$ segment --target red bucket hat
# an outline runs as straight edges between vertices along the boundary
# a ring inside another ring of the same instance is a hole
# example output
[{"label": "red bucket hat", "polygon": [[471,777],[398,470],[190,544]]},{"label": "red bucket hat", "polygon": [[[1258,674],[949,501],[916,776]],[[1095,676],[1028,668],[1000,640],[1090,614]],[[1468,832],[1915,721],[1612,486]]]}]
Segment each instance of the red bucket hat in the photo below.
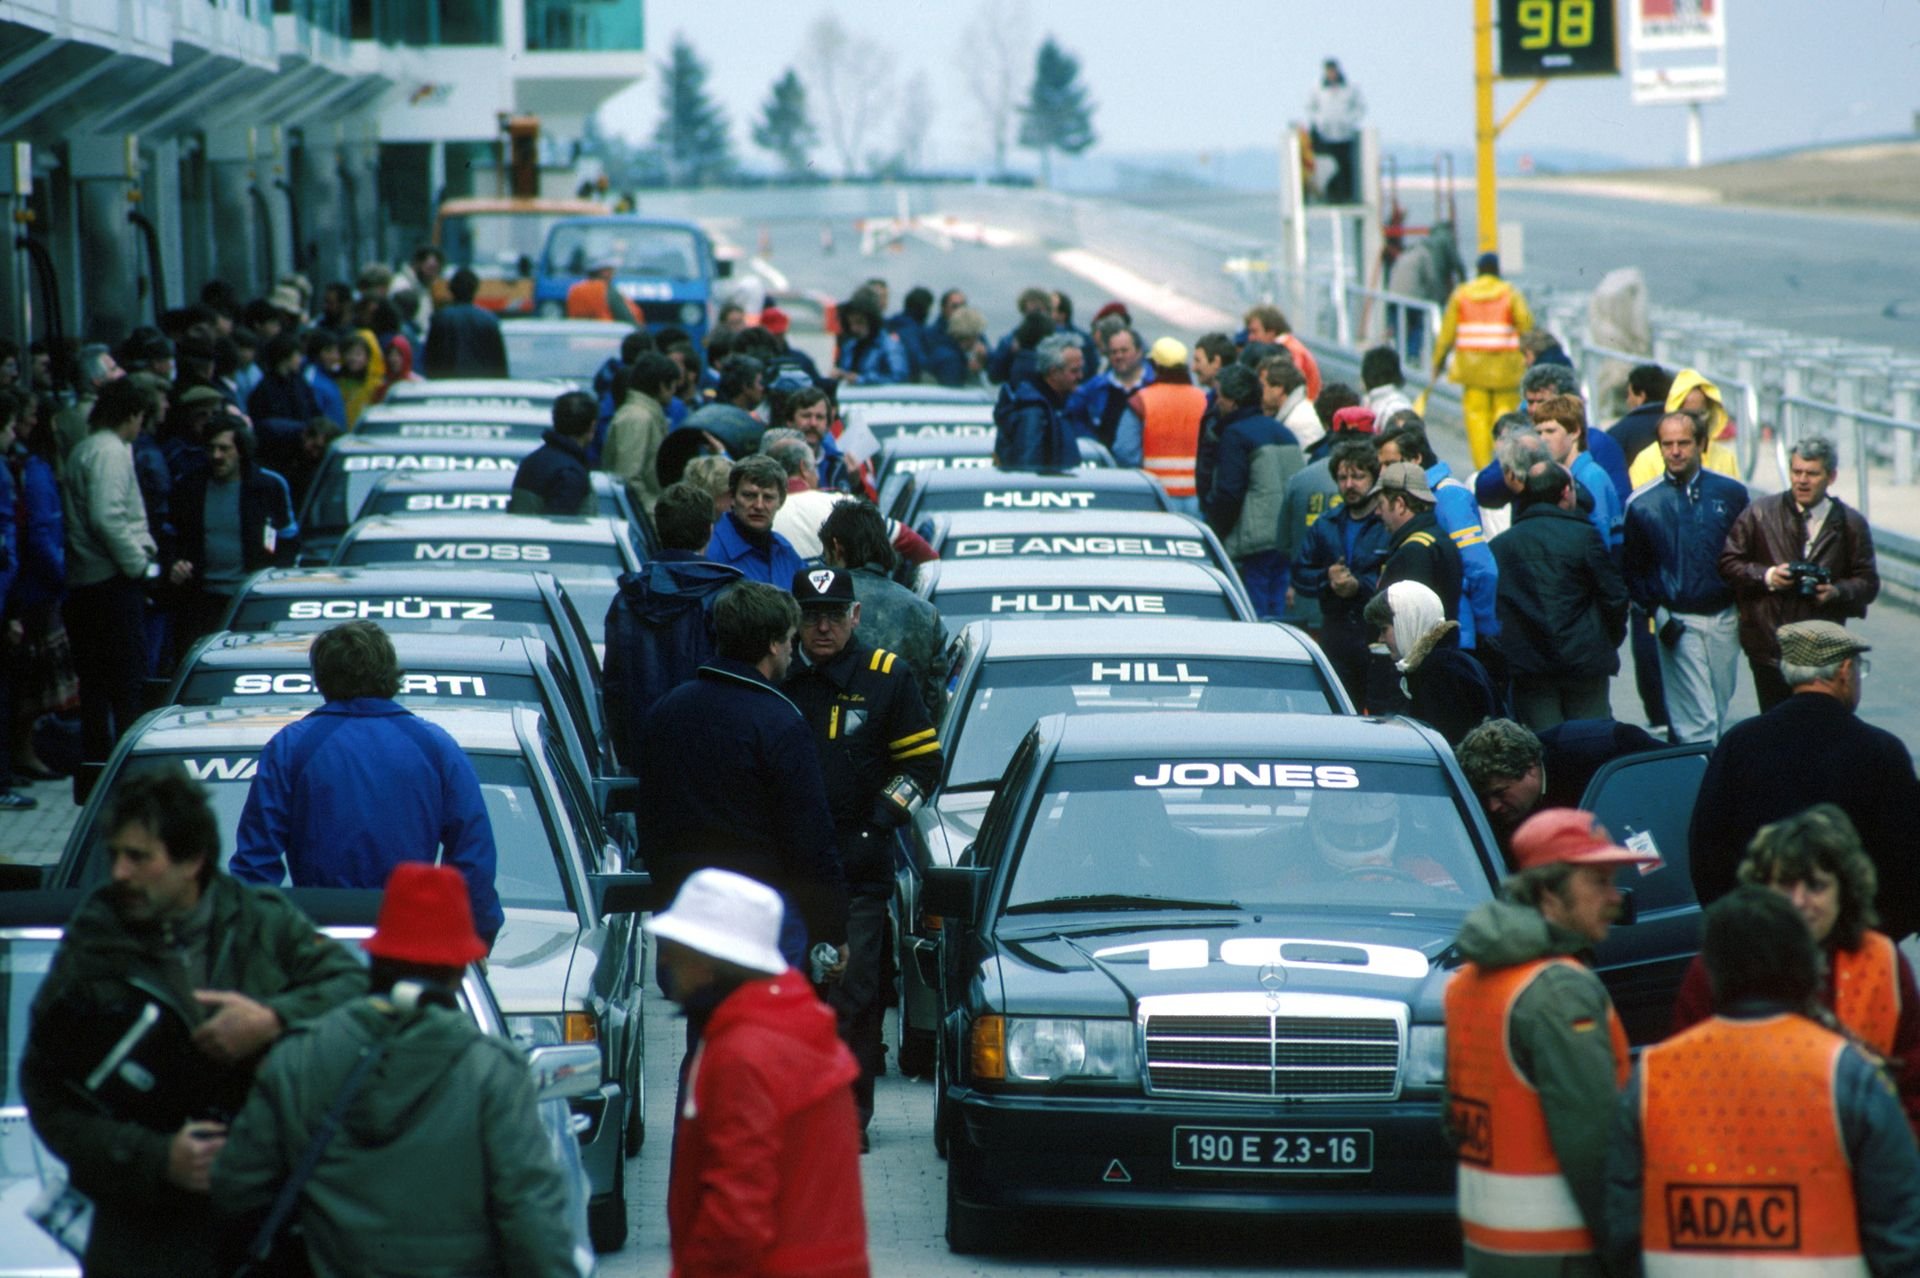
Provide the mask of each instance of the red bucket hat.
[{"label": "red bucket hat", "polygon": [[362,942],[362,948],[374,957],[431,967],[461,967],[486,955],[487,948],[474,931],[468,888],[464,877],[453,868],[420,862],[402,862],[390,874],[374,934]]},{"label": "red bucket hat", "polygon": [[760,326],[772,335],[781,336],[786,334],[790,327],[790,317],[783,311],[771,305],[761,311]]},{"label": "red bucket hat", "polygon": [[1336,411],[1333,420],[1333,430],[1375,433],[1377,429],[1376,415],[1372,409],[1357,405],[1342,408]]}]

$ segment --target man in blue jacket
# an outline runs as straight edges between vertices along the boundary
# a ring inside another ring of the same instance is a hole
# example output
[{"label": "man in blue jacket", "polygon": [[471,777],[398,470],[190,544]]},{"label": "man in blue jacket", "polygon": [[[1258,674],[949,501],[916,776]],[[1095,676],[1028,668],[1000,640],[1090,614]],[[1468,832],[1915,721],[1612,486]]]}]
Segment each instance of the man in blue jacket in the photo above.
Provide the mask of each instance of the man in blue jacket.
[{"label": "man in blue jacket", "polygon": [[713,502],[706,490],[685,480],[666,487],[652,513],[662,550],[641,570],[621,576],[619,592],[608,609],[602,689],[606,722],[617,756],[628,769],[635,769],[651,743],[641,730],[645,717],[662,696],[691,678],[715,654],[711,612],[719,593],[743,578],[737,568],[709,561],[704,553],[712,531]]},{"label": "man in blue jacket", "polygon": [[996,428],[994,463],[1004,469],[1064,469],[1078,464],[1078,443],[1063,414],[1068,395],[1079,382],[1083,356],[1077,343],[1071,336],[1057,334],[1042,341],[1036,349],[1036,374],[1002,390],[994,412]]},{"label": "man in blue jacket", "polygon": [[1747,490],[1739,481],[1701,467],[1710,428],[1706,418],[1675,411],[1661,419],[1656,440],[1666,470],[1662,477],[1634,492],[1627,502],[1624,519],[1623,569],[1632,602],[1653,618],[1672,742],[1717,741],[1724,732],[1740,660],[1734,592],[1718,572],[1718,558],[1733,524],[1749,502]]},{"label": "man in blue jacket", "polygon": [[327,703],[276,734],[262,751],[236,835],[230,872],[244,882],[278,886],[284,876],[292,886],[383,889],[394,866],[405,861],[438,861],[459,870],[466,880],[476,928],[490,946],[505,918],[494,883],[497,857],[494,836],[473,765],[449,735],[393,702],[402,677],[391,641],[377,623],[355,620],[316,636],[310,652],[314,682]]},{"label": "man in blue jacket", "polygon": [[1306,540],[1292,561],[1291,572],[1295,594],[1315,596],[1320,602],[1322,624],[1316,635],[1356,706],[1365,706],[1370,633],[1363,612],[1375,589],[1393,537],[1378,515],[1375,487],[1381,467],[1370,439],[1344,440],[1335,446],[1328,463],[1337,486],[1341,503],[1321,514],[1307,530]]},{"label": "man in blue jacket", "polygon": [[649,819],[639,822],[641,854],[665,900],[696,870],[718,867],[748,876],[779,891],[788,905],[780,934],[780,952],[795,968],[804,966],[810,939],[838,946],[843,966],[849,903],[816,740],[797,706],[778,690],[789,669],[801,614],[786,590],[747,580],[724,590],[713,606],[716,655],[690,680],[660,698],[644,721],[642,736],[674,747],[642,753],[635,771]]},{"label": "man in blue jacket", "polygon": [[785,500],[787,475],[781,464],[770,457],[758,454],[743,459],[729,472],[730,508],[715,524],[706,549],[706,559],[731,566],[749,580],[775,585],[784,590],[794,574],[806,565],[787,538],[772,529],[774,517]]}]

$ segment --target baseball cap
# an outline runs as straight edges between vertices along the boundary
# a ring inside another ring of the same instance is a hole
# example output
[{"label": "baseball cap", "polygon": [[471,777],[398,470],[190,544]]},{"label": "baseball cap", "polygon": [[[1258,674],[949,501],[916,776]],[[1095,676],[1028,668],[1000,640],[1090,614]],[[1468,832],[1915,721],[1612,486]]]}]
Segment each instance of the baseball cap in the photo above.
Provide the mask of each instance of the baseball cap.
[{"label": "baseball cap", "polygon": [[794,574],[791,586],[793,597],[803,610],[811,608],[844,608],[857,602],[851,574],[843,569],[821,567],[801,570]]},{"label": "baseball cap", "polygon": [[1859,653],[1870,651],[1872,647],[1838,624],[1823,620],[1805,620],[1781,626],[1777,632],[1782,662],[1798,666],[1817,667],[1827,666]]},{"label": "baseball cap", "polygon": [[189,407],[204,404],[219,404],[225,402],[225,397],[211,387],[204,385],[195,385],[186,390],[177,400],[180,405]]},{"label": "baseball cap", "polygon": [[1551,809],[1534,814],[1523,822],[1513,834],[1511,844],[1515,865],[1522,871],[1553,864],[1594,865],[1657,864],[1660,859],[1657,855],[1633,851],[1614,842],[1592,813],[1576,809]]},{"label": "baseball cap", "polygon": [[1152,344],[1149,350],[1149,361],[1155,365],[1162,367],[1182,367],[1187,363],[1189,352],[1185,344],[1172,337],[1161,337]]},{"label": "baseball cap", "polygon": [[460,967],[487,955],[487,947],[474,931],[468,887],[464,876],[454,868],[422,862],[403,862],[395,867],[387,882],[374,935],[361,942],[363,950],[376,957],[433,967]]},{"label": "baseball cap", "polygon": [[668,940],[716,959],[748,969],[778,975],[790,967],[777,946],[785,910],[779,894],[761,882],[730,871],[710,868],[696,871],[685,880],[669,909],[653,917],[648,929],[658,938]]},{"label": "baseball cap", "polygon": [[268,304],[274,309],[297,318],[304,316],[304,299],[298,289],[291,285],[282,285],[272,289],[267,298]]},{"label": "baseball cap", "polygon": [[789,330],[791,321],[789,316],[783,311],[773,306],[767,306],[761,311],[760,326],[773,336],[784,336]]},{"label": "baseball cap", "polygon": [[1435,500],[1433,491],[1422,468],[1414,462],[1396,462],[1383,467],[1376,487],[1379,493],[1397,492],[1432,504]]}]

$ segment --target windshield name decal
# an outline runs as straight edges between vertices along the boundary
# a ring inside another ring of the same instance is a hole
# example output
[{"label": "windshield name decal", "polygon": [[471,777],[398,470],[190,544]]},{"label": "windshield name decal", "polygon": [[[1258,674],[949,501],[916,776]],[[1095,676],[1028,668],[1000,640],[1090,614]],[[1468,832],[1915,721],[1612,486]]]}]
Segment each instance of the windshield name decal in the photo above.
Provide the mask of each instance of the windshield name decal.
[{"label": "windshield name decal", "polygon": [[183,760],[185,769],[194,780],[218,782],[253,780],[257,769],[257,758],[250,756],[240,757],[213,757],[201,759],[187,759]]},{"label": "windshield name decal", "polygon": [[487,601],[429,600],[418,596],[387,600],[297,600],[290,603],[288,620],[345,620],[368,619],[414,620],[495,620],[493,602]]},{"label": "windshield name decal", "polygon": [[1061,613],[1094,614],[1131,613],[1140,614],[1165,614],[1167,610],[1164,595],[1047,594],[1032,593],[992,596],[991,613]]},{"label": "windshield name decal", "polygon": [[1162,762],[1151,772],[1134,775],[1133,784],[1145,788],[1199,788],[1232,787],[1306,789],[1357,789],[1360,783],[1352,766],[1262,763],[1255,764],[1196,762],[1173,763]]},{"label": "windshield name decal", "polygon": [[1095,496],[1094,492],[1042,491],[1014,490],[982,493],[983,508],[1038,509],[1086,509],[1092,506]]},{"label": "windshield name decal", "polygon": [[480,561],[551,562],[551,549],[545,545],[508,543],[418,543],[413,548],[413,559],[428,561]]},{"label": "windshield name decal", "polygon": [[[441,675],[408,673],[401,677],[400,694],[487,697],[487,688],[484,677],[479,675]],[[311,674],[306,672],[282,672],[278,673],[249,673],[236,676],[232,690],[234,695],[306,695],[315,692]]]},{"label": "windshield name decal", "polygon": [[979,537],[955,539],[951,553],[955,558],[1030,555],[1044,556],[1107,555],[1133,557],[1205,559],[1208,553],[1204,543],[1191,539],[1090,535],[1035,536]]},{"label": "windshield name decal", "polygon": [[487,439],[507,439],[513,435],[513,427],[502,424],[409,423],[401,425],[397,435],[406,438]]},{"label": "windshield name decal", "polygon": [[510,506],[510,493],[470,493],[466,494],[414,494],[407,497],[404,508],[408,512],[453,511],[467,511],[506,512]]},{"label": "windshield name decal", "polygon": [[1129,662],[1105,663],[1095,661],[1092,665],[1091,678],[1093,682],[1118,682],[1168,684],[1206,684],[1211,681],[1207,675],[1190,673],[1187,662],[1171,663],[1173,669],[1163,672],[1160,662]]},{"label": "windshield name decal", "polygon": [[342,470],[349,472],[380,470],[415,470],[438,471],[473,470],[517,470],[520,461],[515,458],[477,457],[437,454],[417,455],[395,454],[352,455],[343,459]]}]

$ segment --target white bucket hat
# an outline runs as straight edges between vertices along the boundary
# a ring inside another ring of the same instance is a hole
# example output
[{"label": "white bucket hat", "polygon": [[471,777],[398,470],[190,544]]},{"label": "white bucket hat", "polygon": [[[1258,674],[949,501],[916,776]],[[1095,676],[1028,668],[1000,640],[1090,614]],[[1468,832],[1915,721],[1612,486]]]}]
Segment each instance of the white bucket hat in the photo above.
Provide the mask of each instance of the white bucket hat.
[{"label": "white bucket hat", "polygon": [[786,972],[790,965],[777,947],[785,909],[777,892],[754,879],[729,871],[709,868],[697,871],[684,881],[669,910],[652,918],[650,929],[655,936],[737,966],[776,975]]}]

